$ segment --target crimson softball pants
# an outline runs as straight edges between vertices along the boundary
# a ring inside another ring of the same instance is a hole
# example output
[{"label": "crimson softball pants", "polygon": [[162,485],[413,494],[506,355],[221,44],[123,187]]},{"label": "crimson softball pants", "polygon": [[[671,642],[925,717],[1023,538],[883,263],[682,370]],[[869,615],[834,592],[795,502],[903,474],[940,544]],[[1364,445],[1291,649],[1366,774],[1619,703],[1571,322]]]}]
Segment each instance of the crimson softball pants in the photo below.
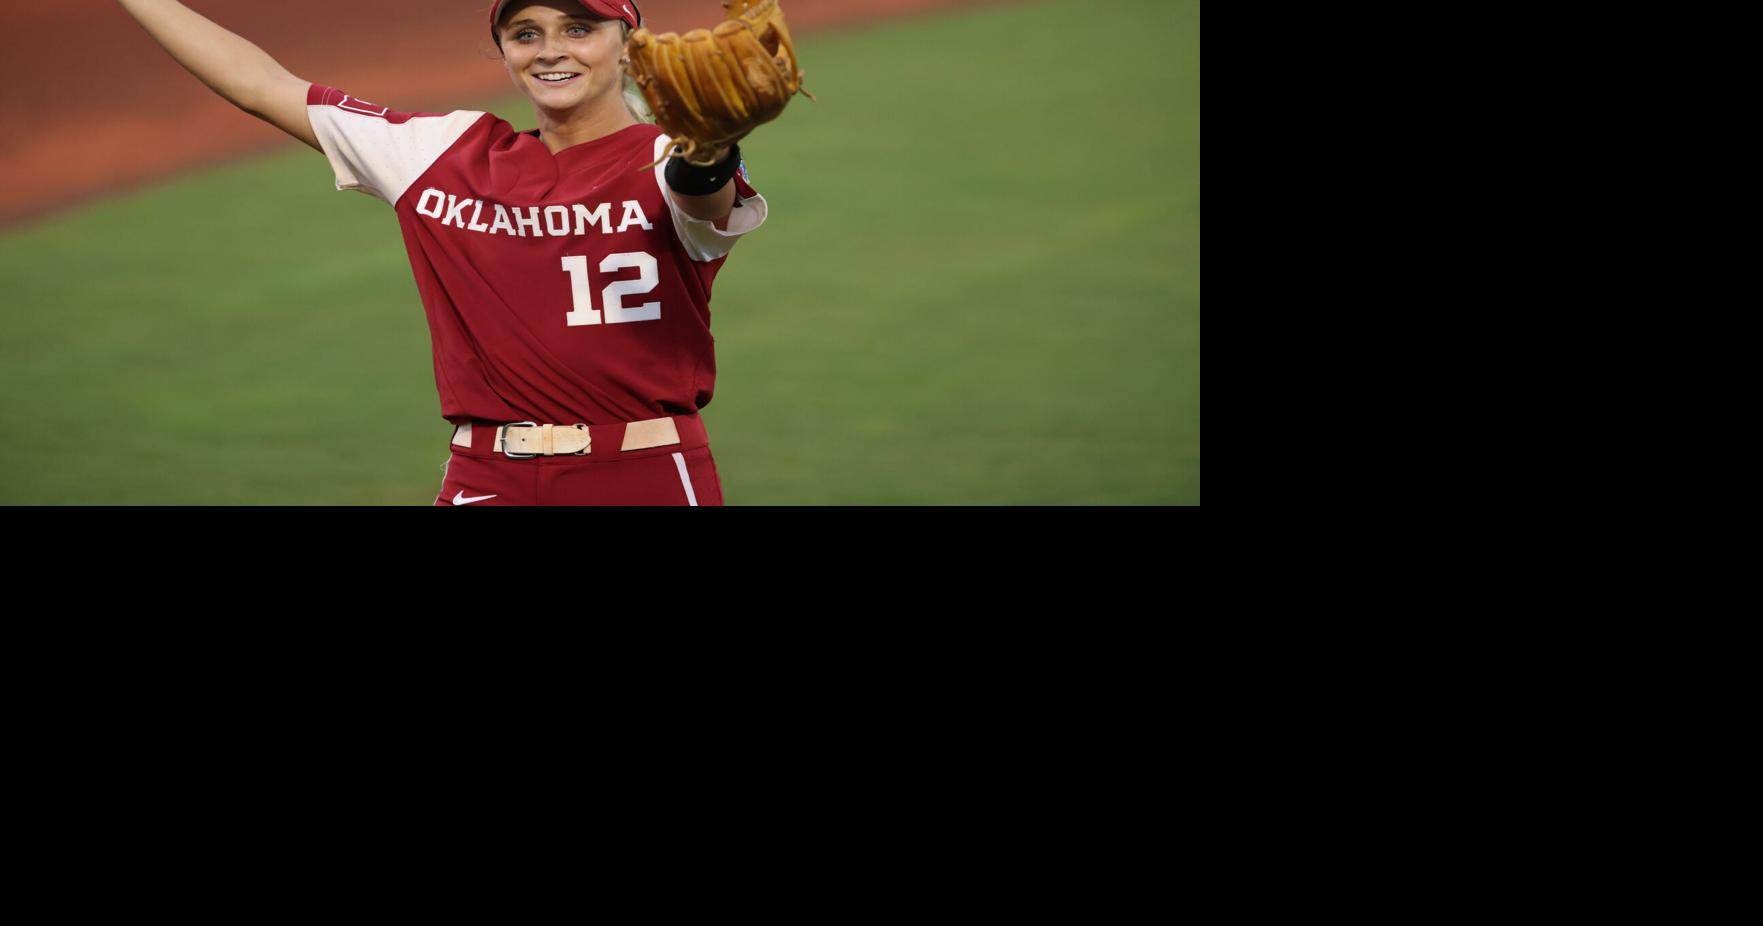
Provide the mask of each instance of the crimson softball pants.
[{"label": "crimson softball pants", "polygon": [[679,439],[676,443],[623,451],[625,423],[590,426],[591,445],[587,454],[511,458],[494,449],[497,422],[474,421],[471,426],[457,425],[435,506],[495,505],[636,506],[667,505],[722,506],[723,500],[720,482],[702,421],[697,414],[673,416]]}]

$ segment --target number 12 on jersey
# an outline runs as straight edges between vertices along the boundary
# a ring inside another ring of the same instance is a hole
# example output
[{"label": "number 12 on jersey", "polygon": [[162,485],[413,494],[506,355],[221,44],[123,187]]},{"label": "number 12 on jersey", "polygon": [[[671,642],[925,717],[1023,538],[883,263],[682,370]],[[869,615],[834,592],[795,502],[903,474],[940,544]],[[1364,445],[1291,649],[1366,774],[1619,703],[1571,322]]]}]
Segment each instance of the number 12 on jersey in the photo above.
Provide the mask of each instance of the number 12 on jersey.
[{"label": "number 12 on jersey", "polygon": [[608,284],[601,292],[604,315],[594,308],[588,261],[586,256],[566,256],[562,258],[562,267],[570,276],[573,306],[567,315],[567,325],[574,326],[609,324],[660,319],[660,302],[649,302],[633,307],[624,306],[623,297],[639,295],[653,291],[658,284],[658,266],[655,258],[644,251],[609,254],[599,264],[599,272],[606,273],[633,267],[640,268],[640,277],[633,280],[619,280]]}]

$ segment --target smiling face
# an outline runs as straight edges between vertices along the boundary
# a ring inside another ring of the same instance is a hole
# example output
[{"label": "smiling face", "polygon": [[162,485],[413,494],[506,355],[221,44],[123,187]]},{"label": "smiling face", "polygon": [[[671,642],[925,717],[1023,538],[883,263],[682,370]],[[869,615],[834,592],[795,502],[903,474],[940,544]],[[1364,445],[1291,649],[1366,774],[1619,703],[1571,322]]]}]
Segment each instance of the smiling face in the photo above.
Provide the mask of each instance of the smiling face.
[{"label": "smiling face", "polygon": [[514,83],[538,106],[550,110],[570,110],[612,94],[615,98],[622,89],[623,28],[619,20],[596,18],[574,0],[517,1],[504,10],[496,26],[504,61]]}]

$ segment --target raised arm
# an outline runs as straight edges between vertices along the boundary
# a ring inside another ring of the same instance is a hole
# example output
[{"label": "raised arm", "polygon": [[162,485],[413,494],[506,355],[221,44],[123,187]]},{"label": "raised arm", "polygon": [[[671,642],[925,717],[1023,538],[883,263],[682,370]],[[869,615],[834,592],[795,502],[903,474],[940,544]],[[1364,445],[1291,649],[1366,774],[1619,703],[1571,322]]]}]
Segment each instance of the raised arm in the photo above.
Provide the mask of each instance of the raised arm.
[{"label": "raised arm", "polygon": [[306,104],[309,82],[295,77],[255,44],[219,26],[175,0],[118,0],[119,4],[184,68],[233,105],[274,125],[318,151],[322,149],[311,126]]}]

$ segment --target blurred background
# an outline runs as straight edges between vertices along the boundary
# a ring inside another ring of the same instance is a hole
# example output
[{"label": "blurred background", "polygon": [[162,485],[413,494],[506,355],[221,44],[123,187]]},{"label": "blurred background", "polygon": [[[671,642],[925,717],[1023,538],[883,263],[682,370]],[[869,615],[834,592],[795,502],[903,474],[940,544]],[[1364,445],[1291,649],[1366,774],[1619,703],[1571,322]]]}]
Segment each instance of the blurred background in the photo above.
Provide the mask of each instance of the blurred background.
[{"label": "blurred background", "polygon": [[[751,180],[772,206],[766,226],[741,241],[718,276],[711,307],[719,370],[714,400],[703,412],[728,504],[1200,504],[1200,3],[1175,0],[783,0],[814,104],[804,97],[742,143]],[[393,210],[367,195],[338,192],[324,157],[226,103],[177,65],[113,0],[48,0],[0,9],[0,429],[21,438],[0,446],[0,504],[431,504],[452,429],[440,416],[426,324]],[[529,103],[511,86],[487,31],[488,0],[302,0],[187,0],[186,5],[264,48],[294,74],[403,111],[489,110],[524,130],[537,125]],[[641,5],[651,30],[684,32],[721,18],[716,0],[649,0]],[[366,424],[383,438],[370,454],[351,439]]]}]

